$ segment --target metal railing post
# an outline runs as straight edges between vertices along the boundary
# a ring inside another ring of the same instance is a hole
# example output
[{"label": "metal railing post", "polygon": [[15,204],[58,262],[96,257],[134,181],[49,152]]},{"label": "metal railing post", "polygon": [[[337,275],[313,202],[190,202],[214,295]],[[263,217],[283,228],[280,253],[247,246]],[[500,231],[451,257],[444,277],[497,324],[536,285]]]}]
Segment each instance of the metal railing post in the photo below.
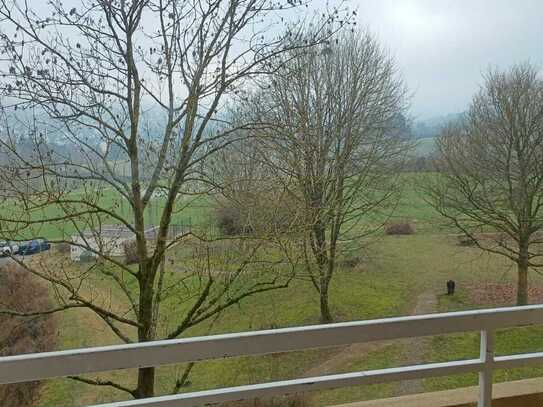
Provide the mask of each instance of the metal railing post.
[{"label": "metal railing post", "polygon": [[479,394],[478,407],[491,407],[492,403],[493,368],[494,356],[495,333],[491,330],[482,330],[480,336],[480,358],[484,365],[482,371],[479,372]]}]

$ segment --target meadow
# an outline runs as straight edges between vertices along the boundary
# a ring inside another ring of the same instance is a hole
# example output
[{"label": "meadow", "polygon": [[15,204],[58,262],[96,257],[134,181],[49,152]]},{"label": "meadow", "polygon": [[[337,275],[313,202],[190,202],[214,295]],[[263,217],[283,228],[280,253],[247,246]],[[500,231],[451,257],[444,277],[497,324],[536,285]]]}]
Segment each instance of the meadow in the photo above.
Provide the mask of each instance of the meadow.
[{"label": "meadow", "polygon": [[[52,241],[59,240],[69,240],[73,234],[88,228],[96,228],[97,220],[92,216],[87,216],[85,222],[78,219],[67,220],[69,214],[88,209],[82,203],[66,204],[47,203],[36,200],[25,207],[9,198],[0,203],[0,212],[5,213],[10,213],[10,219],[21,221],[19,231],[15,223],[6,223],[6,226],[13,230],[9,233],[13,240],[20,240],[36,238],[45,238]],[[133,210],[126,200],[114,189],[97,186],[90,188],[77,188],[63,196],[63,200],[71,200],[91,203],[115,214],[126,221],[133,219]],[[186,195],[178,204],[178,210],[172,214],[172,221],[173,225],[208,227],[209,213],[210,204],[208,198],[200,196],[191,197]],[[145,211],[145,217],[146,225],[151,226],[158,225],[165,202],[165,198],[161,196],[154,196],[150,201]],[[118,219],[100,214],[100,224],[119,224]],[[54,219],[54,221],[43,222],[44,219]],[[29,221],[25,225],[24,221]]]},{"label": "meadow", "polygon": [[[415,186],[421,176],[408,176],[404,197],[391,221],[408,221],[417,227],[415,235],[387,236],[381,232],[376,233],[361,252],[349,254],[356,260],[342,259],[339,269],[332,282],[330,297],[332,311],[337,321],[359,320],[411,314],[416,311],[437,312],[511,305],[514,301],[515,267],[503,258],[481,252],[476,248],[460,245],[458,237],[428,205]],[[474,357],[479,351],[477,334],[462,334],[426,338],[417,344],[412,340],[406,340],[337,349],[317,350],[259,357],[236,358],[198,363],[192,369],[188,384],[181,391],[189,391],[322,374],[389,367],[396,365]],[[310,282],[296,278],[287,288],[247,298],[237,307],[230,308],[214,321],[196,326],[187,332],[185,336],[242,331],[319,323],[318,297]],[[392,396],[411,392],[439,390],[476,384],[475,375],[463,375],[422,381],[350,388],[305,395],[311,405],[330,405],[359,400]],[[91,313],[84,311],[70,311],[58,316],[58,349],[111,344],[118,342],[111,332]],[[47,383],[43,390],[40,406],[50,407],[69,406],[126,399],[126,395],[106,387],[99,388],[63,379]],[[514,353],[543,350],[543,328],[536,327],[501,331],[497,337],[497,353]],[[175,378],[185,366],[172,366],[158,369],[158,392],[169,392],[173,387]],[[500,381],[543,375],[543,368],[527,368],[497,373],[495,380]],[[542,302],[543,277],[532,272],[530,284],[533,289],[531,302]],[[134,375],[120,370],[100,377],[111,377],[129,385]],[[94,285],[117,301],[121,298],[106,281],[96,281]],[[172,303],[164,307],[165,320],[176,321],[179,304]],[[457,291],[454,296],[446,296],[446,282],[449,278],[456,281]],[[170,255],[175,261],[167,266],[173,271],[183,259],[182,249]],[[206,220],[206,214],[200,211],[201,220]],[[209,213],[207,221],[212,222]]]}]

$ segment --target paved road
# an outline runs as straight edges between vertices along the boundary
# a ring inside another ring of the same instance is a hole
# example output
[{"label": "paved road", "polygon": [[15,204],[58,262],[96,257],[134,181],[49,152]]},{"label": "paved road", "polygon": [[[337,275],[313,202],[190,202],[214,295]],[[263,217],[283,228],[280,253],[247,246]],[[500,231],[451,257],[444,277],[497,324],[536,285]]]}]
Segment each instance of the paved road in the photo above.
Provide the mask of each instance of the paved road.
[{"label": "paved road", "polygon": [[8,264],[13,261],[11,258],[7,257],[1,257],[0,260],[0,267],[4,266]]},{"label": "paved road", "polygon": [[[11,263],[14,263],[13,259],[9,257],[0,257],[0,267],[7,265]],[[14,256],[18,259],[22,259],[32,257],[31,255],[26,255],[28,256]]]}]

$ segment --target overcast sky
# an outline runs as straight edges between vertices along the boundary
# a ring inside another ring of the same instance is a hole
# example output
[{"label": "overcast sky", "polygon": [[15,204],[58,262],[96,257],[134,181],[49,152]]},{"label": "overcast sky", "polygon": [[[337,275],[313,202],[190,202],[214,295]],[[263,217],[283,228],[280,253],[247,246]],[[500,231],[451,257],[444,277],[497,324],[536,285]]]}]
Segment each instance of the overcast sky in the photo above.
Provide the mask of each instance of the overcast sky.
[{"label": "overcast sky", "polygon": [[[358,23],[369,28],[396,59],[399,68],[413,94],[411,113],[415,118],[422,119],[464,111],[482,80],[481,75],[490,67],[505,68],[515,63],[529,61],[543,69],[543,0],[347,0],[347,6],[358,11]],[[80,4],[81,0],[65,0],[66,7]],[[46,1],[30,0],[31,5],[40,8]],[[317,0],[313,3],[317,8],[323,7],[328,0]]]},{"label": "overcast sky", "polygon": [[358,9],[359,23],[370,28],[395,57],[409,87],[415,93],[412,102],[412,114],[421,119],[463,111],[481,82],[481,74],[491,66],[503,68],[517,62],[530,61],[539,67],[543,67],[543,0],[351,0],[350,6]]}]

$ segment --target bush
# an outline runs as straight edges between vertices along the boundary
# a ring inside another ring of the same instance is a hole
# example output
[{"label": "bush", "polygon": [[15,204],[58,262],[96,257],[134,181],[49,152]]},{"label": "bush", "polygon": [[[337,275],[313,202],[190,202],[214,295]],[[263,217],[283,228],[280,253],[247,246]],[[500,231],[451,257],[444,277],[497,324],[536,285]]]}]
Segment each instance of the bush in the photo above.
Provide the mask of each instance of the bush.
[{"label": "bush", "polygon": [[341,259],[340,260],[339,265],[344,268],[351,269],[352,269],[358,266],[363,263],[363,258],[360,256],[348,256]]},{"label": "bush", "polygon": [[132,240],[131,241],[127,241],[123,243],[123,249],[125,257],[125,262],[127,265],[139,263],[139,256],[137,252],[137,250],[136,241]]},{"label": "bush", "polygon": [[475,239],[468,236],[462,236],[458,238],[458,243],[460,246],[469,247],[473,247],[477,246],[477,242]]},{"label": "bush", "polygon": [[411,223],[405,222],[401,222],[397,223],[392,223],[385,226],[385,233],[388,235],[410,235],[415,234],[415,228]]},{"label": "bush", "polygon": [[[0,356],[5,356],[18,354],[49,351],[53,348],[55,328],[52,316],[26,318],[4,315],[0,315],[0,325],[2,329],[0,335]],[[19,312],[31,312],[50,309],[49,293],[46,288],[38,283],[35,277],[18,266],[11,265],[0,268],[0,296],[3,308]],[[28,407],[36,405],[40,389],[41,383],[36,381],[32,382],[0,386],[0,406],[5,407]]]},{"label": "bush", "polygon": [[226,202],[220,202],[215,209],[215,213],[220,231],[227,236],[235,236],[250,233],[251,229],[248,224],[242,210],[233,204]]}]

